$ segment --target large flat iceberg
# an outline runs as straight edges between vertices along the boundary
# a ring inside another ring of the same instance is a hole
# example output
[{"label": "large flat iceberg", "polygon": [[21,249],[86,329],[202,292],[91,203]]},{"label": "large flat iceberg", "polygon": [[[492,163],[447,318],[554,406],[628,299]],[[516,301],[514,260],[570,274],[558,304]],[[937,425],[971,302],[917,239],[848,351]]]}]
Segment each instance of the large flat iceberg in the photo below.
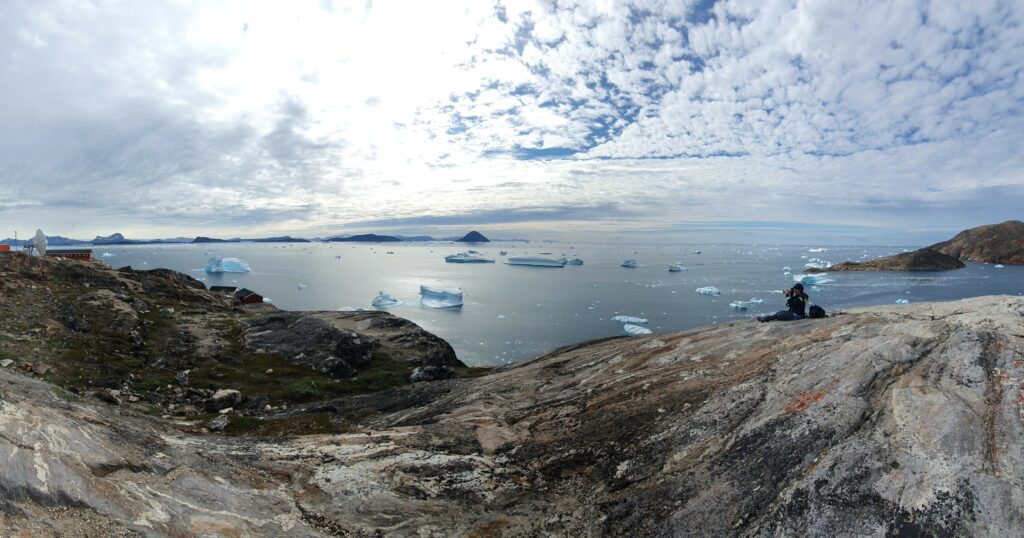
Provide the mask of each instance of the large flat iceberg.
[{"label": "large flat iceberg", "polygon": [[420,301],[422,305],[431,308],[448,308],[461,307],[463,304],[463,295],[461,289],[457,288],[435,288],[421,285],[420,290],[421,299]]},{"label": "large flat iceberg", "polygon": [[225,258],[216,256],[209,259],[204,270],[208,273],[246,273],[251,271],[250,265],[244,260],[236,258]]},{"label": "large flat iceberg", "polygon": [[615,316],[611,319],[622,323],[639,324],[648,323],[647,319],[637,317],[629,316]]},{"label": "large flat iceberg", "polygon": [[628,324],[623,325],[623,330],[627,333],[634,336],[652,334],[652,331],[644,327],[636,325]]},{"label": "large flat iceberg", "polygon": [[717,296],[721,294],[720,290],[711,286],[698,288],[694,291],[699,294],[711,296]]}]

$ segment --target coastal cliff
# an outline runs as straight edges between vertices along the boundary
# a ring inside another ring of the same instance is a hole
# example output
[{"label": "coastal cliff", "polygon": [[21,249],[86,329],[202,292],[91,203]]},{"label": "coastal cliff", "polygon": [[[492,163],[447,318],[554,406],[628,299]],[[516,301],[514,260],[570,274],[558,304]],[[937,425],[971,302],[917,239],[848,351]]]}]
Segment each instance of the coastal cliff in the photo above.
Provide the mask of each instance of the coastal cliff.
[{"label": "coastal cliff", "polygon": [[273,410],[273,418],[286,421],[315,416],[346,425],[346,432],[314,435],[241,437],[197,435],[171,421],[70,393],[6,367],[0,369],[0,534],[73,535],[84,527],[93,535],[424,536],[957,535],[990,536],[1019,534],[1024,528],[1024,334],[1024,297],[994,296],[953,302],[858,309],[825,319],[771,324],[736,322],[680,333],[614,338],[576,345],[486,375],[412,384]]}]

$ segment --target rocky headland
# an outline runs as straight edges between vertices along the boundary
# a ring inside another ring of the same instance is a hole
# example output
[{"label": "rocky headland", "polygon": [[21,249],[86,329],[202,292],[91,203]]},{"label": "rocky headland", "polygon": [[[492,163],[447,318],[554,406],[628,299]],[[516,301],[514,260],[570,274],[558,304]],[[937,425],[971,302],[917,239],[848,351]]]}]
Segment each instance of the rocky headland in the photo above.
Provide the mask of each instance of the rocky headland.
[{"label": "rocky headland", "polygon": [[[769,324],[734,322],[682,333],[613,338],[566,347],[517,366],[423,383],[397,382],[379,391],[327,392],[318,384],[310,401],[278,404],[249,422],[294,424],[292,431],[253,427],[248,435],[208,434],[192,420],[141,407],[98,400],[91,389],[107,370],[99,367],[82,378],[51,374],[67,367],[33,359],[87,345],[72,338],[63,350],[56,344],[83,330],[70,319],[89,322],[95,338],[110,344],[84,353],[93,360],[63,359],[73,364],[110,363],[118,373],[134,344],[104,331],[120,317],[101,323],[77,305],[105,301],[132,326],[126,304],[145,321],[128,298],[171,309],[169,301],[183,301],[200,327],[218,326],[217,315],[235,315],[233,355],[240,359],[216,386],[247,375],[277,385],[251,352],[342,383],[370,375],[362,337],[385,342],[393,317],[336,318],[280,312],[235,312],[184,274],[103,270],[104,282],[84,264],[35,260],[4,265],[3,318],[7,363],[0,375],[0,535],[52,536],[777,536],[782,535],[1019,536],[1024,524],[1024,298],[1007,296],[860,309],[823,319]],[[414,331],[389,343],[390,364],[451,363],[440,344],[427,354],[416,352],[433,339]],[[33,282],[49,316],[70,307],[72,318],[12,318],[22,297],[9,277],[42,270]],[[205,349],[214,358],[229,353],[190,331],[181,350]],[[328,349],[291,336],[329,333],[343,345]],[[181,327],[188,317],[177,308],[173,323],[153,316],[151,326]],[[334,371],[328,358],[341,353],[355,372]],[[159,346],[163,333],[145,333],[136,347]],[[179,356],[169,348],[159,356],[173,362]]]},{"label": "rocky headland", "polygon": [[929,248],[957,258],[963,260],[985,263],[1024,264],[1024,222],[1012,220],[997,224],[981,226],[961,232],[951,239],[934,245]]},{"label": "rocky headland", "polygon": [[811,273],[840,271],[941,271],[962,268],[966,265],[956,258],[929,248],[924,248],[916,251],[904,253],[863,262],[843,262],[823,269],[819,268],[808,268],[806,272]]}]

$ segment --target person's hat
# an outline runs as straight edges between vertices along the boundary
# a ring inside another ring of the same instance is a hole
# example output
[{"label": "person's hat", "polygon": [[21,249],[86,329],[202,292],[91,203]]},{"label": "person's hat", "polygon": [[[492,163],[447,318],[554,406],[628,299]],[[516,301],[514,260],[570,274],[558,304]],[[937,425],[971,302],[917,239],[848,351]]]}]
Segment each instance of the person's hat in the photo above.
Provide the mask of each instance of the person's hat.
[{"label": "person's hat", "polygon": [[802,283],[797,283],[792,287],[795,289],[802,291],[804,290],[804,285],[803,287]]}]

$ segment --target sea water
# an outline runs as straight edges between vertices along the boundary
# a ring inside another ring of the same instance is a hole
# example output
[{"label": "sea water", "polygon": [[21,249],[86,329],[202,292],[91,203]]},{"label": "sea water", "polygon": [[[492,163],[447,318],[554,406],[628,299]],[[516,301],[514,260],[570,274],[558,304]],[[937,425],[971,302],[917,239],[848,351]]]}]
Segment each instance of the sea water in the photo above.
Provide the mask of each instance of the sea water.
[{"label": "sea water", "polygon": [[[270,299],[279,308],[291,310],[335,310],[342,307],[372,308],[370,303],[380,290],[403,302],[388,311],[413,321],[451,343],[460,359],[470,365],[498,365],[524,360],[567,344],[624,334],[623,325],[611,318],[621,315],[648,319],[645,327],[655,332],[675,332],[711,324],[753,319],[756,314],[784,309],[785,299],[780,291],[794,285],[792,274],[802,273],[809,259],[818,258],[835,263],[847,260],[859,261],[906,251],[911,248],[887,246],[863,247],[817,245],[789,246],[717,244],[666,244],[642,246],[592,243],[498,242],[482,245],[439,243],[390,244],[310,243],[237,243],[95,247],[94,255],[116,268],[128,265],[136,269],[169,268],[189,274],[208,285],[247,287]],[[950,300],[993,294],[1024,295],[1024,267],[969,263],[966,269],[923,273],[873,272],[829,273],[832,282],[806,288],[811,301],[831,312],[858,306]],[[417,303],[420,285],[463,289],[464,305],[457,309],[430,309]],[[579,257],[585,265],[560,268],[509,266],[499,251],[508,250],[508,256]],[[248,273],[207,273],[202,270],[211,255],[246,259],[253,269]],[[471,248],[498,262],[494,264],[446,264],[443,257]],[[738,311],[729,304],[757,298],[765,300]],[[720,296],[700,295],[694,290],[710,286],[720,289]],[[668,265],[680,262],[688,271],[668,272]],[[637,259],[638,268],[620,267],[624,259]]]}]

